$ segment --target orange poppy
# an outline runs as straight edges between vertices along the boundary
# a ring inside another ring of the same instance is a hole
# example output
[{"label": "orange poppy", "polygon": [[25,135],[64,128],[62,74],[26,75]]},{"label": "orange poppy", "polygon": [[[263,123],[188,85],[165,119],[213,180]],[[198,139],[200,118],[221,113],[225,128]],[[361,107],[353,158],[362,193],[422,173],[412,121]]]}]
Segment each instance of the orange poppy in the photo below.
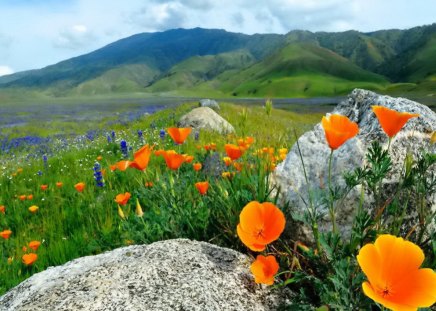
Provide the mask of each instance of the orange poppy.
[{"label": "orange poppy", "polygon": [[23,252],[27,252],[27,247],[25,246],[23,246],[22,249]]},{"label": "orange poppy", "polygon": [[279,271],[279,266],[277,262],[275,257],[271,255],[268,256],[258,255],[256,259],[252,264],[250,268],[251,273],[255,276],[255,282],[259,284],[259,283],[268,285],[272,285],[274,282],[274,275]]},{"label": "orange poppy", "polygon": [[110,166],[111,171],[113,171],[117,169],[121,171],[125,171],[131,164],[132,162],[127,160],[124,160],[120,161],[115,164]]},{"label": "orange poppy", "polygon": [[202,168],[202,164],[197,162],[198,163],[194,163],[193,165],[193,169],[196,171],[200,171]]},{"label": "orange poppy", "polygon": [[35,251],[37,251],[39,247],[41,244],[41,242],[37,241],[32,241],[30,242],[29,242],[28,246]]},{"label": "orange poppy", "polygon": [[28,195],[27,198],[27,200],[32,200],[33,199],[33,195]]},{"label": "orange poppy", "polygon": [[85,184],[86,183],[80,182],[76,184],[75,183],[74,188],[79,192],[83,192],[84,188],[85,188]]},{"label": "orange poppy", "polygon": [[322,118],[322,126],[325,132],[325,136],[329,146],[332,150],[336,150],[338,148],[348,140],[356,136],[359,130],[357,123],[351,121],[348,117],[336,114],[333,114]]},{"label": "orange poppy", "polygon": [[35,205],[33,205],[29,207],[29,211],[32,213],[36,213],[39,209],[39,207]]},{"label": "orange poppy", "polygon": [[195,186],[201,195],[205,195],[209,187],[209,185],[208,181],[203,181],[205,182],[199,182],[195,183]]},{"label": "orange poppy", "polygon": [[172,169],[173,170],[177,170],[183,163],[185,159],[183,155],[175,153],[176,152],[166,152],[164,155],[165,160],[168,168]]},{"label": "orange poppy", "polygon": [[237,226],[237,233],[242,242],[249,248],[254,251],[262,251],[265,249],[266,245],[278,239],[280,235],[283,231],[285,226],[285,218],[283,212],[275,205],[269,202],[260,203],[256,201],[252,201],[243,208],[240,214],[240,222]]},{"label": "orange poppy", "polygon": [[22,262],[27,266],[31,265],[36,261],[38,257],[37,254],[33,253],[28,253],[30,254],[24,254],[22,257]]},{"label": "orange poppy", "polygon": [[188,137],[192,130],[192,128],[177,128],[173,127],[167,129],[168,134],[170,135],[174,142],[178,144],[182,144],[186,139]]},{"label": "orange poppy", "polygon": [[149,162],[153,147],[148,146],[150,145],[146,145],[144,146],[134,153],[134,161],[129,164],[128,165],[135,168],[139,170],[143,170],[147,168]]},{"label": "orange poppy", "polygon": [[0,213],[5,214],[5,206],[4,205],[0,205]]},{"label": "orange poppy", "polygon": [[10,230],[2,230],[4,231],[0,232],[0,236],[4,239],[9,239],[9,238],[12,233],[12,231]]},{"label": "orange poppy", "polygon": [[225,144],[225,149],[226,153],[231,159],[232,160],[236,160],[242,156],[244,152],[244,149],[236,145],[232,144]]},{"label": "orange poppy", "polygon": [[26,200],[26,195],[21,195],[20,194],[19,199],[22,201]]},{"label": "orange poppy", "polygon": [[387,136],[391,138],[397,134],[410,118],[419,117],[419,114],[410,113],[406,112],[399,112],[395,110],[390,109],[386,107],[374,105],[372,108],[382,128],[387,135]]},{"label": "orange poppy", "polygon": [[436,302],[436,274],[431,268],[419,269],[424,259],[424,253],[419,247],[413,243],[388,234],[378,236],[374,244],[366,244],[360,251],[356,259],[368,280],[361,285],[366,296],[390,309],[397,310],[416,310],[419,308],[429,307]]},{"label": "orange poppy", "polygon": [[183,154],[184,158],[186,163],[190,163],[194,160],[194,156],[185,154]]},{"label": "orange poppy", "polygon": [[241,163],[237,162],[233,162],[233,165],[238,172],[241,172],[243,168],[244,165]]},{"label": "orange poppy", "polygon": [[97,156],[96,160],[99,161],[100,161],[104,158],[100,155],[98,156]]},{"label": "orange poppy", "polygon": [[40,187],[42,191],[44,191],[48,189],[48,185],[44,184],[45,185],[41,185]]},{"label": "orange poppy", "polygon": [[63,183],[61,182],[56,182],[56,186],[57,188],[61,188],[63,185]]},{"label": "orange poppy", "polygon": [[131,196],[132,195],[128,192],[123,193],[125,194],[118,194],[115,199],[115,203],[116,202],[120,205],[126,205]]},{"label": "orange poppy", "polygon": [[153,187],[153,182],[149,181],[150,182],[145,182],[145,185],[144,183],[145,187]]}]

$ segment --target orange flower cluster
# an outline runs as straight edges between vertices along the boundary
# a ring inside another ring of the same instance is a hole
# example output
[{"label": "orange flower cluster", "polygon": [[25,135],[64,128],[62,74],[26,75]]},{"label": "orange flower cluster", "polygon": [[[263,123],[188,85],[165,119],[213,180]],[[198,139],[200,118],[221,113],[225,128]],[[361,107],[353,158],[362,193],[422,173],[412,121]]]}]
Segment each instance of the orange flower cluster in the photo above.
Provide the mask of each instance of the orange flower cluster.
[{"label": "orange flower cluster", "polygon": [[0,213],[5,214],[5,206],[4,205],[0,205]]},{"label": "orange flower cluster", "polygon": [[27,266],[31,265],[36,261],[38,257],[37,254],[33,253],[27,253],[29,254],[24,254],[22,257],[22,262]]},{"label": "orange flower cluster", "polygon": [[376,240],[374,244],[366,244],[360,251],[357,257],[357,261],[368,279],[362,286],[364,293],[370,298],[388,308],[394,310],[417,310],[417,308],[431,307],[436,301],[436,273],[431,269],[419,269],[424,260],[424,253],[418,246],[413,243],[391,235],[385,234],[379,236]]},{"label": "orange flower cluster", "polygon": [[[242,242],[249,248],[254,251],[261,251],[265,250],[266,246],[279,238],[285,227],[285,218],[283,213],[273,204],[269,202],[260,203],[256,201],[252,201],[243,208],[240,214],[240,222],[237,227],[237,233]],[[274,280],[274,275],[278,272],[279,266],[274,256],[266,256],[258,255],[256,259],[250,267],[250,269],[254,276],[256,283],[263,283],[269,285],[273,284]]]}]

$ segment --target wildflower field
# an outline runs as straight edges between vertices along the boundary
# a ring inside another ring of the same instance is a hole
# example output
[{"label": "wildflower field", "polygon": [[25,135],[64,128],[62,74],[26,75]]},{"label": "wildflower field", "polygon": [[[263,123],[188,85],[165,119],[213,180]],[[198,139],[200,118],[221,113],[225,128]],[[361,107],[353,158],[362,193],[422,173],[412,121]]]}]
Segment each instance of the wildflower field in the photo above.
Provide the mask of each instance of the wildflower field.
[{"label": "wildflower field", "polygon": [[[295,294],[292,304],[283,308],[289,310],[377,310],[387,308],[394,310],[415,310],[419,307],[430,307],[436,301],[436,277],[433,270],[436,263],[436,233],[428,229],[435,215],[420,209],[420,228],[415,229],[424,235],[397,236],[396,231],[360,208],[357,214],[351,240],[341,239],[335,224],[335,203],[337,199],[331,179],[326,189],[326,202],[333,225],[332,232],[318,232],[316,208],[309,206],[306,220],[313,233],[313,243],[307,246],[300,241],[280,237],[292,211],[292,206],[277,208],[277,190],[269,182],[269,174],[286,156],[298,137],[321,121],[326,135],[326,144],[333,152],[358,132],[357,125],[344,117],[335,115],[324,118],[322,113],[295,113],[274,108],[269,100],[264,107],[221,104],[220,114],[235,127],[236,134],[226,135],[205,131],[196,133],[189,128],[181,129],[176,127],[178,119],[197,105],[189,103],[128,122],[113,123],[110,128],[96,126],[95,130],[85,126],[81,135],[60,138],[55,135],[36,136],[20,140],[19,133],[2,138],[0,181],[0,293],[4,292],[35,273],[78,257],[95,254],[126,245],[147,243],[174,238],[190,238],[232,248],[251,255],[254,261],[251,267],[255,282],[280,287],[288,286]],[[436,177],[431,174],[436,162],[436,155],[423,151],[422,158],[412,161],[404,180],[417,195],[436,191]],[[389,169],[389,146],[384,149],[375,144],[372,150],[375,154],[373,166],[348,173],[350,188],[360,184],[376,188]],[[375,106],[374,110],[390,140],[413,115],[387,111]],[[436,138],[429,137],[430,144]]]}]

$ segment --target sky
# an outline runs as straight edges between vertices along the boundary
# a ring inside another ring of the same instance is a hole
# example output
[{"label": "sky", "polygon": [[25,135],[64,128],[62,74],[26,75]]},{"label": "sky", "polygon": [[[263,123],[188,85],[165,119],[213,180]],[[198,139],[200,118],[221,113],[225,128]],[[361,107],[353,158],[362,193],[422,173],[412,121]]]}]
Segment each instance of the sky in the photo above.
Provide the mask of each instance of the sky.
[{"label": "sky", "polygon": [[137,33],[163,31],[175,28],[212,28],[248,34],[261,33],[278,33],[283,34],[296,29],[315,31],[339,32],[353,29],[364,32],[396,28],[403,29],[436,23],[436,0],[253,0],[63,0],[0,0],[0,76],[25,70],[41,68],[69,58],[89,53],[110,43]]}]

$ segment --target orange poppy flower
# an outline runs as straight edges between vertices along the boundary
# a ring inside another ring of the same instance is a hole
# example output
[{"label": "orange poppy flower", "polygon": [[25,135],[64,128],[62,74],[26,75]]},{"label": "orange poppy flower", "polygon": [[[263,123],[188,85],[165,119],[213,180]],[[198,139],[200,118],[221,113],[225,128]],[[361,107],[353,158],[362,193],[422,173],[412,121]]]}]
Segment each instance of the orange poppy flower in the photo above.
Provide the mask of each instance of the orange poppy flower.
[{"label": "orange poppy flower", "polygon": [[44,184],[45,185],[41,185],[40,187],[42,191],[44,191],[48,189],[48,185]]},{"label": "orange poppy flower", "polygon": [[115,203],[116,202],[120,205],[126,205],[131,196],[132,195],[128,192],[123,193],[125,194],[118,194],[115,199]]},{"label": "orange poppy flower", "polygon": [[232,160],[236,160],[242,156],[244,152],[244,149],[236,145],[232,144],[225,144],[225,149],[226,153]]},{"label": "orange poppy flower", "polygon": [[4,230],[0,232],[0,236],[4,239],[9,239],[9,238],[12,233],[12,231],[10,230]]},{"label": "orange poppy flower", "polygon": [[27,247],[25,246],[23,246],[22,249],[23,252],[27,252]]},{"label": "orange poppy flower", "polygon": [[170,135],[174,142],[178,144],[182,144],[186,139],[188,137],[192,130],[192,128],[177,128],[173,127],[167,129],[168,134]]},{"label": "orange poppy flower", "polygon": [[75,183],[74,188],[79,192],[83,192],[84,188],[85,188],[85,184],[86,183],[80,182],[76,184]]},{"label": "orange poppy flower", "polygon": [[153,187],[153,182],[149,181],[150,182],[145,182],[144,186],[145,184],[145,187],[150,187],[148,188]]},{"label": "orange poppy flower", "polygon": [[100,155],[98,156],[97,156],[96,160],[99,161],[100,161],[104,158]]},{"label": "orange poppy flower", "polygon": [[196,171],[200,171],[202,168],[202,164],[197,162],[198,163],[194,163],[193,165],[193,169]]},{"label": "orange poppy flower", "polygon": [[19,199],[22,201],[26,200],[26,195],[21,195],[20,194]]},{"label": "orange poppy flower", "polygon": [[348,117],[336,114],[333,114],[322,118],[322,126],[325,132],[325,136],[329,146],[332,150],[336,150],[338,148],[348,140],[356,136],[359,130],[357,123],[351,121]]},{"label": "orange poppy flower", "polygon": [[283,231],[285,226],[285,218],[283,212],[273,204],[269,202],[260,203],[256,201],[252,201],[243,208],[240,214],[240,222],[237,226],[237,233],[242,242],[249,248],[254,251],[262,251],[265,249],[266,245],[278,239],[280,235]]},{"label": "orange poppy flower", "polygon": [[0,205],[0,213],[5,214],[5,206],[4,205]]},{"label": "orange poppy flower", "polygon": [[57,188],[61,188],[63,185],[63,183],[61,182],[56,182],[56,186]]},{"label": "orange poppy flower", "polygon": [[419,114],[415,114],[406,112],[400,112],[381,106],[376,106],[375,104],[372,108],[382,128],[387,135],[387,136],[391,138],[397,134],[410,118],[419,117]]},{"label": "orange poppy flower", "polygon": [[27,200],[32,200],[33,199],[33,195],[28,195],[27,198]]},{"label": "orange poppy flower", "polygon": [[30,254],[24,254],[22,257],[22,262],[27,266],[31,265],[36,261],[38,257],[37,254],[33,253],[28,253]]},{"label": "orange poppy flower", "polygon": [[124,160],[120,161],[115,164],[110,166],[111,171],[113,171],[117,169],[121,171],[125,171],[131,164],[132,162],[127,160]]},{"label": "orange poppy flower", "polygon": [[29,211],[32,213],[36,213],[39,209],[39,207],[35,205],[33,205],[29,207]]},{"label": "orange poppy flower", "polygon": [[187,163],[191,163],[194,159],[194,156],[185,154],[183,154],[185,160],[183,160]]},{"label": "orange poppy flower", "polygon": [[279,266],[277,262],[275,257],[271,255],[267,256],[258,255],[256,259],[250,267],[250,271],[251,271],[255,278],[255,282],[259,284],[259,283],[268,285],[272,285],[274,282],[274,275],[279,271]]},{"label": "orange poppy flower", "polygon": [[183,155],[172,152],[166,152],[164,155],[165,160],[168,168],[172,169],[173,170],[177,170],[183,163],[185,159]]},{"label": "orange poppy flower", "polygon": [[385,234],[379,236],[376,240],[374,244],[366,244],[360,251],[357,257],[357,261],[368,279],[362,286],[365,295],[377,302],[390,309],[397,310],[416,310],[421,307],[429,307],[436,302],[436,273],[431,269],[418,269],[424,260],[424,253],[418,246],[413,243],[391,235]]},{"label": "orange poppy flower", "polygon": [[195,186],[201,195],[205,195],[209,187],[209,183],[206,181],[202,182],[199,182],[195,183]]},{"label": "orange poppy flower", "polygon": [[144,146],[134,153],[134,161],[129,164],[130,167],[133,167],[139,170],[143,170],[147,168],[149,162],[153,147],[148,146],[150,145],[146,145]]},{"label": "orange poppy flower", "polygon": [[32,241],[30,242],[29,242],[28,246],[35,251],[37,251],[39,247],[41,244],[41,242],[37,241]]}]

